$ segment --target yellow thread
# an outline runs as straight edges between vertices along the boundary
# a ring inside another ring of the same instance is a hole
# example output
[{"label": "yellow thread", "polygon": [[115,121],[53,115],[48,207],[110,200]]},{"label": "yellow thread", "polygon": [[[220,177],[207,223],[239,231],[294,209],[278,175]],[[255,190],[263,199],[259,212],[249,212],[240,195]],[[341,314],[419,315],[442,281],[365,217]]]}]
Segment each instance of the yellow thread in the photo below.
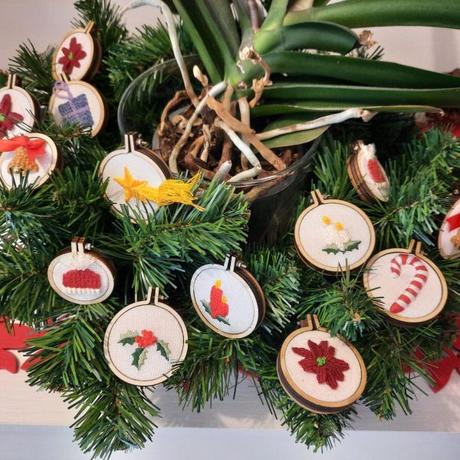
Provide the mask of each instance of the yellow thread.
[{"label": "yellow thread", "polygon": [[329,217],[327,216],[323,216],[322,218],[322,222],[326,225],[330,225],[331,223],[331,221]]},{"label": "yellow thread", "polygon": [[175,203],[179,203],[193,206],[200,211],[204,211],[204,208],[195,204],[194,202],[193,190],[202,177],[198,174],[187,181],[172,179],[168,179],[164,181],[157,187],[151,187],[146,180],[138,180],[133,177],[126,166],[124,169],[124,177],[115,177],[114,180],[124,188],[124,198],[127,203],[131,198],[135,198],[142,202],[146,201],[150,201],[154,202],[160,206],[163,206]]},{"label": "yellow thread", "polygon": [[344,230],[344,226],[341,222],[337,222],[335,225],[336,230],[340,231],[343,230]]},{"label": "yellow thread", "polygon": [[217,288],[221,288],[222,282],[221,280],[216,280],[215,284],[213,285]]}]

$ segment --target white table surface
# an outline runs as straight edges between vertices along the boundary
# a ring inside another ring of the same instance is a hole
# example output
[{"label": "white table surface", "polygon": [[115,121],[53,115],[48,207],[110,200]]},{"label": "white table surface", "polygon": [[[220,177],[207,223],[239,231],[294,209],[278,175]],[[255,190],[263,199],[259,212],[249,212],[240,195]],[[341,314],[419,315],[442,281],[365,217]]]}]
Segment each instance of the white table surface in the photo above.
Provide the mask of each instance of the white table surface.
[{"label": "white table surface", "polygon": [[[207,408],[200,413],[194,413],[187,409],[183,410],[179,407],[175,392],[166,392],[162,387],[156,388],[153,398],[162,410],[162,417],[157,420],[157,425],[165,427],[200,427],[223,428],[264,429],[281,429],[280,424],[261,403],[252,382],[248,381],[239,385],[236,398],[229,397],[222,401],[214,401],[211,408]],[[412,404],[413,414],[407,417],[401,413],[392,421],[380,421],[365,407],[358,405],[359,416],[354,425],[355,430],[386,431],[430,431],[460,433],[460,376],[454,372],[448,385],[438,393],[434,393],[420,380],[419,384],[429,395],[420,394]],[[73,420],[73,412],[68,410],[58,394],[52,394],[30,387],[26,382],[27,374],[22,371],[16,374],[0,371],[0,425],[34,425],[69,426]]]}]

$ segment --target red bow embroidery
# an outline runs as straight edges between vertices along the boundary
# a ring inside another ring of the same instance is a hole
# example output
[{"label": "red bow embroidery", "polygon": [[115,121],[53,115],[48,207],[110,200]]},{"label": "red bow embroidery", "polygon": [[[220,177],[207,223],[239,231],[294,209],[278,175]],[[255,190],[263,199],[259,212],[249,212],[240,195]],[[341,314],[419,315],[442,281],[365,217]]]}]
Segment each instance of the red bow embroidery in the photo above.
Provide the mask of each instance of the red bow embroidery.
[{"label": "red bow embroidery", "polygon": [[37,157],[42,156],[45,152],[45,148],[46,142],[41,139],[32,139],[26,136],[17,136],[10,139],[0,139],[0,152],[10,152],[22,147],[26,150],[28,157],[30,161],[35,161]]}]

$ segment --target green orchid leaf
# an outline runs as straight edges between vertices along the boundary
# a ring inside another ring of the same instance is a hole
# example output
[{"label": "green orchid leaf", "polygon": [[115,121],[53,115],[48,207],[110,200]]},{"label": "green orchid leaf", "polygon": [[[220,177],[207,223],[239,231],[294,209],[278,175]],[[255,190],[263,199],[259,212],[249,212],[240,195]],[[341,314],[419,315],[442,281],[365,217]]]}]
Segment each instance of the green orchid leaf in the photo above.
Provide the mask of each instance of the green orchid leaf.
[{"label": "green orchid leaf", "polygon": [[[257,106],[251,110],[251,117],[258,117],[291,114],[310,113],[321,114],[317,117],[344,110],[357,107],[356,104],[336,102],[326,101],[300,101],[287,100],[276,103],[267,103]],[[416,105],[392,105],[384,106],[363,104],[359,107],[365,109],[372,111],[385,112],[406,112],[410,113],[417,112],[442,113],[441,109],[432,106]]]},{"label": "green orchid leaf", "polygon": [[287,74],[291,76],[323,77],[328,78],[332,75],[340,75],[341,80],[368,86],[376,86],[392,88],[453,88],[460,87],[460,78],[458,77],[420,69],[395,63],[333,55],[325,55],[297,52],[273,52],[263,56],[273,73]]},{"label": "green orchid leaf", "polygon": [[266,146],[270,148],[277,148],[293,146],[300,145],[310,142],[314,140],[326,132],[329,127],[328,126],[319,128],[281,135],[277,137],[262,141]]},{"label": "green orchid leaf", "polygon": [[460,28],[460,9],[458,0],[348,0],[325,6],[316,6],[310,9],[299,11],[289,12],[284,19],[284,25],[291,25],[311,21],[329,21],[352,28],[387,26],[425,26],[455,28]]},{"label": "green orchid leaf", "polygon": [[429,105],[441,107],[460,107],[460,87],[444,89],[416,89],[336,85],[322,85],[295,83],[279,83],[266,88],[264,92],[264,98],[268,100],[286,99],[299,100],[308,100],[309,97],[317,101],[325,101],[337,103],[348,103],[360,108],[373,105],[377,106],[412,105]]},{"label": "green orchid leaf", "polygon": [[257,31],[254,37],[254,46],[257,52],[262,54],[275,50],[287,50],[310,49],[329,51],[345,54],[349,52],[359,44],[359,39],[355,32],[343,26],[326,22],[312,22],[290,26],[284,26],[272,31],[261,30]]}]

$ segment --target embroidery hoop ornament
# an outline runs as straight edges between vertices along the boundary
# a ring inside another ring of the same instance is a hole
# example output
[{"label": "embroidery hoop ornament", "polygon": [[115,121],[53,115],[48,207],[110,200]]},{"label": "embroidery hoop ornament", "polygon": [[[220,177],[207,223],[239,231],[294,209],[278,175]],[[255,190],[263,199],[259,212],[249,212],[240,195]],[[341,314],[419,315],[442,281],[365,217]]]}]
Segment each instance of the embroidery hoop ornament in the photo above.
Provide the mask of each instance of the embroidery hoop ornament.
[{"label": "embroidery hoop ornament", "polygon": [[[30,185],[33,185],[33,188],[37,188],[44,184],[51,176],[54,171],[62,168],[62,159],[55,143],[50,137],[41,133],[24,133],[20,136],[26,136],[31,139],[41,139],[45,141],[46,145],[45,149],[49,148],[51,155],[51,162],[46,172],[41,176],[36,179],[33,183],[31,181]],[[6,155],[11,152],[5,152],[0,154],[0,186],[4,187],[9,190],[10,190],[18,186],[18,181],[13,183],[14,174],[9,173],[12,179],[10,184],[4,180],[4,176],[2,171],[4,162],[6,161]],[[29,176],[26,181],[29,185]]]},{"label": "embroidery hoop ornament", "polygon": [[[61,78],[57,81],[65,83],[67,87],[53,92],[49,104],[49,110],[56,122],[59,124],[63,123],[62,117],[59,113],[59,106],[64,104],[66,102],[57,102],[60,100],[64,100],[69,103],[73,108],[75,98],[72,93],[72,88],[77,89],[75,92],[81,92],[84,94],[90,93],[94,98],[99,112],[99,117],[95,117],[95,114],[90,109],[91,116],[93,120],[93,124],[91,127],[91,137],[95,137],[102,129],[106,123],[107,115],[106,105],[102,97],[95,87],[88,83],[80,80],[69,80],[65,74],[61,74]],[[57,91],[64,91],[66,95],[58,98]],[[89,101],[88,102],[89,109],[91,107]]]},{"label": "embroidery hoop ornament", "polygon": [[[369,297],[374,298],[379,302],[378,288],[372,287],[369,280],[372,267],[379,259],[389,254],[413,254],[429,266],[436,274],[440,284],[441,292],[441,296],[438,303],[430,313],[419,317],[409,317],[394,313],[381,306],[380,307],[393,323],[400,326],[416,326],[424,324],[436,318],[442,311],[447,301],[448,293],[448,289],[446,281],[440,269],[429,259],[423,255],[422,248],[422,243],[411,240],[408,248],[393,248],[382,251],[374,255],[367,263],[363,276],[363,283]],[[395,293],[395,302],[398,298],[398,293]]]},{"label": "embroidery hoop ornament", "polygon": [[77,81],[78,80],[91,80],[97,72],[101,64],[102,50],[98,40],[94,37],[95,21],[89,21],[85,28],[80,28],[74,29],[68,33],[66,35],[55,50],[52,57],[52,67],[51,69],[53,78],[57,81],[61,80],[60,74],[65,72],[62,70],[58,71],[58,67],[62,67],[58,62],[63,47],[66,41],[73,36],[80,34],[85,34],[90,48],[83,50],[90,56],[92,56],[88,63],[85,65],[86,69],[79,78],[72,78],[72,75],[67,75],[68,79]]},{"label": "embroidery hoop ornament", "polygon": [[[369,202],[379,201],[386,202],[389,200],[389,194],[383,200],[383,197],[377,195],[368,184],[365,177],[366,173],[361,166],[361,159],[366,153],[366,148],[369,147],[362,142],[364,141],[358,141],[354,146],[354,151],[352,155],[347,158],[347,170],[349,177],[354,189],[362,201]],[[389,180],[387,174],[377,157],[374,158],[381,170],[381,172],[384,178],[384,182],[389,185]]]},{"label": "embroidery hoop ornament", "polygon": [[[26,102],[27,107],[25,107],[26,112],[20,114],[23,116],[24,120],[18,123],[15,127],[18,132],[14,135],[28,134],[32,129],[39,113],[39,104],[36,99],[20,86],[17,76],[14,74],[8,74],[7,85],[1,88],[0,89],[0,101],[6,93],[11,95],[11,92],[18,93]],[[13,106],[13,111],[18,110]]]},{"label": "embroidery hoop ornament", "polygon": [[[58,254],[50,263],[47,273],[49,282],[54,291],[61,297],[70,302],[81,305],[89,305],[102,302],[110,297],[114,289],[114,282],[116,271],[112,262],[100,254],[90,243],[86,243],[85,238],[80,237],[76,237],[72,239],[70,248],[65,249]],[[81,254],[88,255],[95,259],[99,267],[103,269],[108,281],[107,289],[99,296],[91,300],[81,300],[61,290],[55,281],[55,269],[61,262],[62,256],[68,255],[69,253],[76,258]]]},{"label": "embroidery hoop ornament", "polygon": [[[264,319],[266,311],[266,300],[262,289],[255,277],[248,271],[246,266],[233,255],[227,255],[223,265],[215,264],[206,264],[197,269],[193,275],[190,284],[190,292],[192,303],[198,315],[205,325],[218,334],[230,339],[240,339],[248,336],[258,328]],[[233,273],[240,283],[246,285],[250,290],[255,298],[257,307],[257,311],[254,316],[256,318],[246,330],[240,333],[228,333],[215,326],[203,312],[200,306],[201,298],[197,298],[195,294],[195,285],[199,276],[207,270],[229,271]]]},{"label": "embroidery hoop ornament", "polygon": [[[152,386],[163,382],[169,378],[177,369],[177,363],[182,363],[187,354],[188,348],[188,333],[184,322],[181,317],[174,309],[160,301],[159,288],[155,288],[152,302],[153,289],[150,287],[148,290],[147,299],[127,305],[114,316],[107,328],[104,339],[104,354],[107,362],[112,372],[121,380],[136,386]],[[134,309],[145,306],[149,306],[153,308],[158,308],[170,314],[175,320],[182,334],[183,340],[183,345],[179,356],[174,360],[174,364],[168,372],[157,377],[146,380],[141,380],[133,378],[125,374],[117,367],[112,358],[110,351],[110,341],[112,331],[115,325],[122,316]]]},{"label": "embroidery hoop ornament", "polygon": [[[346,269],[353,270],[364,264],[372,254],[375,246],[375,230],[368,216],[358,207],[344,200],[332,199],[325,199],[318,189],[311,192],[313,203],[302,212],[296,221],[294,235],[294,241],[297,252],[302,261],[307,265],[314,269],[318,269],[330,273],[336,274]],[[338,264],[335,266],[325,264],[311,256],[302,244],[301,233],[300,233],[303,222],[310,212],[324,204],[336,204],[344,206],[353,210],[360,216],[366,225],[369,231],[369,245],[365,253],[358,260],[353,263],[343,267]]]},{"label": "embroidery hoop ornament", "polygon": [[[169,169],[160,157],[153,151],[140,145],[140,138],[137,133],[128,133],[124,135],[124,148],[113,151],[106,156],[102,161],[99,170],[99,175],[103,181],[110,180],[106,189],[105,196],[112,204],[112,208],[116,214],[122,214],[121,205],[114,200],[114,195],[110,189],[111,184],[113,184],[115,176],[109,175],[108,171],[111,162],[119,161],[122,157],[126,157],[126,163],[128,163],[130,158],[136,157],[146,162],[163,181],[172,178]],[[146,214],[152,214],[160,207],[152,202],[151,206],[146,205],[143,209],[146,211]],[[128,203],[121,203],[129,207],[136,207]],[[137,222],[136,216],[132,216],[132,222]],[[123,171],[121,168],[118,175],[123,176]],[[144,220],[148,219],[146,215]]]},{"label": "embroidery hoop ornament", "polygon": [[[449,242],[444,239],[448,238],[447,234],[452,233],[452,237],[454,236],[453,231],[460,232],[460,227],[456,221],[457,226],[453,230],[449,230],[449,219],[456,215],[460,213],[460,199],[457,199],[455,203],[451,207],[445,216],[438,233],[438,237],[437,242],[439,252],[442,258],[447,259],[456,259],[460,257],[460,249],[456,249],[454,245],[454,251],[449,254],[445,249],[445,244]],[[459,221],[460,224],[460,218]]]},{"label": "embroidery hoop ornament", "polygon": [[289,334],[284,341],[278,355],[276,363],[278,378],[282,387],[289,397],[298,405],[311,412],[319,414],[330,414],[339,412],[348,408],[356,402],[361,396],[365,388],[367,381],[367,370],[361,355],[353,345],[339,336],[335,336],[352,351],[358,363],[361,374],[359,384],[355,391],[347,398],[337,401],[325,401],[318,399],[307,393],[299,387],[290,375],[286,362],[285,356],[291,343],[298,335],[307,333],[313,331],[320,331],[328,333],[330,335],[327,329],[320,326],[318,319],[316,315],[307,315],[306,320],[299,323],[301,327]]}]

